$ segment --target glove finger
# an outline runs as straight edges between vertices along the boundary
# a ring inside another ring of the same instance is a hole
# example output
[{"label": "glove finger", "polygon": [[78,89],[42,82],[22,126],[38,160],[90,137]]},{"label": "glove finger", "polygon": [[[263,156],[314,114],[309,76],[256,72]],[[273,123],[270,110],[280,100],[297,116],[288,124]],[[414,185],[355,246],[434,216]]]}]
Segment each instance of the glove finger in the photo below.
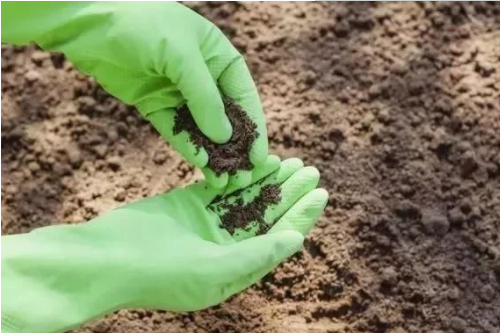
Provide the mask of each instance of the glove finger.
[{"label": "glove finger", "polygon": [[286,231],[263,235],[255,237],[233,244],[224,247],[225,254],[220,257],[220,263],[214,263],[214,269],[216,270],[221,283],[221,292],[224,298],[230,297],[229,296],[250,286],[288,257],[299,251],[303,244],[304,237],[298,232],[286,230]]},{"label": "glove finger", "polygon": [[320,176],[319,171],[313,167],[309,166],[301,169],[295,173],[280,186],[281,192],[281,199],[279,203],[268,207],[265,213],[264,219],[268,224],[272,224],[297,202],[303,196],[317,187]]},{"label": "glove finger", "polygon": [[219,175],[219,176],[209,168],[206,167],[201,170],[205,177],[205,178],[210,185],[218,189],[225,187],[228,183],[228,181],[229,177],[227,172],[225,172]]},{"label": "glove finger", "polygon": [[280,168],[273,179],[270,179],[273,183],[280,184],[284,182],[291,176],[296,172],[303,168],[304,164],[302,160],[298,158],[288,158],[282,162]]},{"label": "glove finger", "polygon": [[252,171],[246,170],[238,170],[235,175],[229,177],[229,181],[228,183],[230,187],[239,188],[244,188],[250,185],[252,180]]},{"label": "glove finger", "polygon": [[[271,184],[281,184],[284,182],[296,172],[304,167],[303,161],[297,158],[290,158],[285,160],[280,163],[279,168],[272,173],[268,175],[263,175],[260,171],[256,173],[252,180],[252,185],[246,188],[250,191],[244,191],[247,193],[254,192],[257,194],[263,186]],[[243,198],[245,202],[249,202],[249,199],[254,199],[253,198]]]},{"label": "glove finger", "polygon": [[[253,184],[269,175],[280,168],[281,161],[279,157],[275,155],[269,155],[266,159],[265,163],[257,167],[252,171],[250,184]],[[236,185],[230,183],[226,191],[226,195],[230,194],[237,190],[241,189],[243,187],[234,186]]]},{"label": "glove finger", "polygon": [[232,135],[232,127],[226,115],[223,103],[216,82],[213,78],[202,57],[198,52],[181,61],[182,65],[174,68],[169,76],[181,92],[186,101],[195,122],[202,132],[212,141],[218,143],[223,143],[228,141]]},{"label": "glove finger", "polygon": [[190,140],[189,133],[183,131],[174,136],[173,131],[176,112],[174,109],[164,109],[152,113],[147,116],[147,118],[164,139],[169,143],[191,164],[199,168],[202,168],[206,166],[208,162],[208,155],[206,151],[203,147],[196,147]]},{"label": "glove finger", "polygon": [[[273,184],[280,184],[288,182],[288,179],[293,177],[296,173],[303,169],[303,162],[297,158],[292,158],[282,161],[279,169],[252,185],[240,191],[233,195],[226,196],[220,200],[217,201],[210,206],[211,210],[221,217],[224,217],[229,211],[229,206],[240,205],[246,205],[252,202],[260,195],[262,187]],[[256,221],[251,221],[243,228],[236,228],[232,234],[233,240],[240,241],[255,236],[259,231],[259,223]],[[278,210],[283,209],[282,207],[269,206],[268,210],[273,208]],[[293,202],[290,205],[289,200],[283,204],[289,207]],[[291,196],[285,194],[285,199]],[[290,187],[288,184],[286,189]],[[284,201],[282,200],[279,205]]]},{"label": "glove finger", "polygon": [[253,144],[250,151],[250,161],[256,166],[264,163],[268,154],[268,142],[266,124],[265,118],[257,89],[243,57],[238,54],[229,64],[221,74],[218,80],[220,87],[224,94],[232,98],[236,103],[242,107],[249,117],[257,126],[257,131],[258,135]]},{"label": "glove finger", "polygon": [[314,225],[319,217],[323,213],[328,201],[328,192],[321,188],[319,189],[315,189],[306,194],[287,211],[271,229],[268,233],[280,232],[287,230],[294,230],[300,232],[303,236],[307,235]]},{"label": "glove finger", "polygon": [[232,185],[226,192],[226,195],[219,201],[215,203],[212,207],[213,210],[220,214],[224,211],[217,206],[221,203],[232,203],[241,198],[245,204],[246,203],[250,202],[259,194],[262,187],[269,184],[279,184],[285,181],[297,171],[303,167],[303,162],[297,158],[292,158],[282,161],[278,169],[271,173],[266,178],[266,173],[274,166],[275,158],[271,158],[267,166],[259,167],[259,172],[255,171],[256,175],[252,177],[253,184],[247,187],[243,190],[233,195],[229,195],[233,192],[239,190]]},{"label": "glove finger", "polygon": [[257,125],[258,138],[255,140],[250,152],[250,159],[253,165],[259,165],[265,162],[268,154],[268,145],[266,125],[265,119],[257,89],[242,55],[241,55],[217,27],[211,30],[210,35],[206,37],[201,48],[209,71],[214,79],[216,79],[220,88],[224,94],[230,97],[246,111],[248,115]]}]

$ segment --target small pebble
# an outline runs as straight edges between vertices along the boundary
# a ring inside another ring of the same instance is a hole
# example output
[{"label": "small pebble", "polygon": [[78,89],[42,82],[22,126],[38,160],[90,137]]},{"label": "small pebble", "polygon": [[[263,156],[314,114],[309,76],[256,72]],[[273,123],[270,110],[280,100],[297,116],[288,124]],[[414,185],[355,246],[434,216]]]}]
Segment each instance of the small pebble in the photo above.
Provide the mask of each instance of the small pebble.
[{"label": "small pebble", "polygon": [[434,106],[434,111],[448,115],[450,115],[452,112],[452,106],[451,102],[445,99],[439,99]]},{"label": "small pebble", "polygon": [[94,147],[94,151],[98,157],[102,158],[106,156],[108,149],[106,145],[98,145]]},{"label": "small pebble", "polygon": [[469,199],[465,198],[466,199],[463,199],[460,207],[461,211],[465,214],[469,214],[472,210],[472,203]]},{"label": "small pebble", "polygon": [[416,96],[422,94],[424,90],[425,87],[423,82],[416,80],[418,81],[410,81],[408,88],[410,95]]},{"label": "small pebble", "polygon": [[114,198],[117,201],[121,202],[125,200],[126,196],[126,191],[122,188],[115,193]]},{"label": "small pebble", "polygon": [[79,168],[82,163],[82,157],[79,149],[75,147],[71,147],[66,149],[66,153],[68,157],[70,164],[75,168]]},{"label": "small pebble", "polygon": [[337,22],[334,27],[333,29],[336,36],[339,37],[343,37],[347,36],[350,30],[350,28],[349,24],[346,20],[342,20],[338,22]]},{"label": "small pebble", "polygon": [[40,170],[40,166],[37,162],[33,161],[28,164],[28,168],[31,170],[29,171],[36,172]]},{"label": "small pebble", "polygon": [[107,133],[107,137],[112,141],[116,141],[119,137],[118,131],[114,128],[112,126]]},{"label": "small pebble", "polygon": [[424,214],[422,219],[422,223],[427,234],[432,235],[436,235],[441,236],[445,235],[448,231],[450,222],[448,220],[445,216],[435,214],[434,212],[430,214]]},{"label": "small pebble", "polygon": [[469,151],[463,154],[460,167],[461,169],[461,173],[463,177],[467,177],[477,170],[478,166],[478,163],[475,155],[473,151]]},{"label": "small pebble", "polygon": [[56,175],[63,176],[67,175],[71,173],[71,170],[67,164],[58,162],[55,162],[53,166],[53,170]]},{"label": "small pebble", "polygon": [[97,103],[95,99],[93,97],[89,96],[82,96],[78,98],[79,109],[84,112],[86,112],[93,111],[95,108]]},{"label": "small pebble", "polygon": [[450,325],[453,330],[460,333],[465,331],[467,327],[467,324],[465,320],[459,317],[455,317],[457,316],[450,318]]},{"label": "small pebble", "polygon": [[408,200],[402,200],[395,209],[395,212],[399,217],[417,218],[421,216],[421,211],[420,207]]},{"label": "small pebble", "polygon": [[448,219],[451,225],[454,226],[458,226],[462,225],[465,221],[465,217],[460,208],[456,207],[455,207],[448,212]]},{"label": "small pebble", "polygon": [[489,303],[490,302],[495,298],[495,291],[492,287],[492,286],[487,284],[487,285],[482,286],[481,290],[480,288],[479,296],[481,299],[482,300]]},{"label": "small pebble", "polygon": [[404,75],[408,71],[408,67],[404,61],[397,59],[391,67],[391,72],[397,75]]},{"label": "small pebble", "polygon": [[397,273],[394,267],[390,266],[383,269],[380,274],[382,280],[382,284],[388,286],[393,286],[397,283],[398,277]]},{"label": "small pebble", "polygon": [[108,165],[113,171],[117,171],[121,166],[121,162],[119,157],[115,156],[111,156],[107,158],[106,161]]},{"label": "small pebble", "polygon": [[447,294],[448,299],[455,301],[459,299],[460,295],[460,291],[457,287],[450,289]]},{"label": "small pebble", "polygon": [[400,193],[404,195],[406,197],[412,197],[415,193],[415,189],[409,185],[404,184],[400,186]]},{"label": "small pebble", "polygon": [[379,111],[377,115],[377,119],[382,123],[388,123],[392,120],[391,119],[390,113],[388,109],[383,109]]},{"label": "small pebble", "polygon": [[167,160],[168,156],[166,152],[162,151],[157,151],[159,152],[155,152],[153,159],[153,161],[157,164],[162,165]]},{"label": "small pebble", "polygon": [[93,332],[96,333],[106,333],[110,331],[110,325],[109,323],[105,321],[101,321],[93,327]]},{"label": "small pebble", "polygon": [[32,82],[39,80],[41,76],[40,75],[37,71],[33,70],[29,70],[24,76],[25,77],[27,81]]},{"label": "small pebble", "polygon": [[36,63],[40,63],[44,61],[45,60],[50,58],[50,53],[42,51],[36,50],[31,55],[31,59]]},{"label": "small pebble", "polygon": [[398,327],[390,331],[392,333],[406,333],[408,332],[404,329],[400,327]]}]

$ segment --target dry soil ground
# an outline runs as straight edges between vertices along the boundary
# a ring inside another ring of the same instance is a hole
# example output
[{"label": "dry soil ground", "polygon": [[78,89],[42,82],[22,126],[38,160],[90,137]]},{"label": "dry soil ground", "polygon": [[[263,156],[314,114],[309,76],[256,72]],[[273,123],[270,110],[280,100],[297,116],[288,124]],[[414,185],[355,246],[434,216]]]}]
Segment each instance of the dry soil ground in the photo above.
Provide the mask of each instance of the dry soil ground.
[{"label": "dry soil ground", "polygon": [[[283,157],[298,156],[322,171],[322,185],[331,193],[329,206],[301,252],[266,277],[262,282],[218,307],[196,313],[178,314],[140,310],[119,312],[76,331],[84,333],[193,332],[398,332],[500,332],[500,3],[315,3],[192,3],[188,4],[221,27],[246,57],[260,92],[268,122],[271,150]],[[33,47],[21,48],[2,46],[2,232],[7,233],[25,232],[47,224],[82,221],[122,204],[192,182],[198,176],[132,108],[111,98],[90,79],[78,74],[63,57],[42,52]]]}]

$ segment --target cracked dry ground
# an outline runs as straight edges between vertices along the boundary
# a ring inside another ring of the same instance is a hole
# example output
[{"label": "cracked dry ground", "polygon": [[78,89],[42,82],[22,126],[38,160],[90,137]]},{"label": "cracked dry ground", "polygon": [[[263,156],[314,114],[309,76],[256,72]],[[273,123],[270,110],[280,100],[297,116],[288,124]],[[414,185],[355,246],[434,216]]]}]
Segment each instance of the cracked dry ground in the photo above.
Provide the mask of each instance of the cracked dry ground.
[{"label": "cracked dry ground", "polygon": [[[280,266],[257,285],[217,307],[194,313],[177,314],[143,310],[121,311],[76,330],[81,333],[194,332],[435,332],[500,332],[500,3],[317,3],[188,3],[195,9],[221,27],[247,59],[259,89],[268,122],[271,151],[284,157],[299,156],[322,171],[322,185],[330,192],[330,204],[306,242],[304,250]],[[91,218],[118,205],[192,182],[198,176],[133,109],[111,98],[90,79],[79,74],[63,57],[42,52],[34,47],[20,48],[2,47],[2,231],[6,233],[25,232],[44,225],[65,222],[72,223]]]}]

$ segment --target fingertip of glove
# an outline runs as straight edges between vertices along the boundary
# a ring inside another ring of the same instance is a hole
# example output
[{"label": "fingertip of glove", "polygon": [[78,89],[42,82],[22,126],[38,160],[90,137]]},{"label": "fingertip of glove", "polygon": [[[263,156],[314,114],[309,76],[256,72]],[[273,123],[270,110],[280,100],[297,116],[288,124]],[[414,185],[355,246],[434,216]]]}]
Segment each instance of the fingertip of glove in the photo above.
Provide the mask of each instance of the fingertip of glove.
[{"label": "fingertip of glove", "polygon": [[209,158],[208,154],[204,148],[200,147],[198,151],[194,153],[194,155],[190,158],[185,157],[187,158],[185,159],[191,160],[192,164],[200,169],[205,167],[208,163]]},{"label": "fingertip of glove", "polygon": [[275,155],[268,155],[266,158],[266,163],[271,164],[275,164],[279,165],[280,162],[281,164],[281,160],[279,156]]},{"label": "fingertip of glove", "polygon": [[287,230],[293,230],[300,233],[305,236],[314,226],[316,222],[323,212],[328,202],[328,192],[321,188],[311,190],[311,191],[306,194],[285,213],[275,225],[271,228],[270,233],[281,232]]},{"label": "fingertip of glove", "polygon": [[323,210],[325,208],[328,202],[329,196],[329,194],[326,189],[322,188],[318,188],[312,191],[314,194],[314,200],[316,200],[318,202],[322,202],[323,206]]},{"label": "fingertip of glove", "polygon": [[220,189],[224,187],[228,184],[228,174],[224,173],[220,175],[216,175],[211,169],[207,168],[202,168],[202,172],[204,175],[207,182],[213,187],[217,189]]},{"label": "fingertip of glove", "polygon": [[233,133],[233,129],[230,121],[225,111],[224,105],[221,98],[218,96],[215,97],[208,92],[202,93],[200,91],[200,96],[206,96],[206,98],[200,98],[188,100],[188,106],[192,116],[196,124],[203,134],[211,140],[212,142],[220,144],[228,142],[231,138]]},{"label": "fingertip of glove", "polygon": [[320,174],[318,169],[312,166],[307,166],[305,167],[299,171],[305,175],[307,175],[307,177],[312,179],[318,182],[320,178]]},{"label": "fingertip of glove", "polygon": [[251,148],[249,157],[251,162],[254,166],[259,166],[265,163],[267,159],[268,153],[268,149],[267,142],[264,143],[266,144],[259,144],[256,142]]},{"label": "fingertip of glove", "polygon": [[212,128],[208,129],[202,129],[205,134],[212,141],[219,144],[227,143],[231,138],[233,134],[233,129],[228,117],[225,115],[218,120],[218,124]]},{"label": "fingertip of glove", "polygon": [[291,157],[293,158],[288,158],[283,161],[282,162],[282,167],[288,167],[296,169],[299,169],[305,166],[302,160],[296,157]]},{"label": "fingertip of glove", "polygon": [[250,185],[252,180],[252,173],[249,171],[243,170],[237,172],[236,175],[232,176],[229,180],[229,185],[236,188],[244,188]]}]

